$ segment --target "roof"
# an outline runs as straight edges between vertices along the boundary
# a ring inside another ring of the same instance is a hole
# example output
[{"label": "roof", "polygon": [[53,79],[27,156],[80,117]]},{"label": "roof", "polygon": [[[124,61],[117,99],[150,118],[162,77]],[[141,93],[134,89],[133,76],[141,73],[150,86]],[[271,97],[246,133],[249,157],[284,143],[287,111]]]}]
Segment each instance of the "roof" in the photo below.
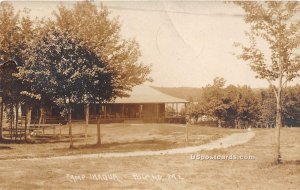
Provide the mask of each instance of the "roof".
[{"label": "roof", "polygon": [[132,91],[128,94],[130,95],[129,97],[117,98],[114,103],[139,103],[188,103],[188,101],[165,94],[149,86],[145,85],[140,85],[133,87]]}]

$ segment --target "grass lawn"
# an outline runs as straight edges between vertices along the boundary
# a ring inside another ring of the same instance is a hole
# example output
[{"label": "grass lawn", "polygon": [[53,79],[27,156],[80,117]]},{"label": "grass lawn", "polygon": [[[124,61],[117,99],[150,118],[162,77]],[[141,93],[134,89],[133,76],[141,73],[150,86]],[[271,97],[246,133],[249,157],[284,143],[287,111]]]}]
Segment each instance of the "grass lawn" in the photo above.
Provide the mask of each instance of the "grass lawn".
[{"label": "grass lawn", "polygon": [[[205,144],[213,140],[217,139],[234,132],[241,132],[241,130],[230,129],[232,130],[194,126],[189,127],[189,143],[187,144],[185,140],[186,136],[184,125],[164,124],[101,124],[101,139],[102,145],[96,145],[96,124],[89,125],[88,132],[88,145],[85,147],[84,128],[84,124],[73,124],[73,130],[75,149],[69,149],[68,126],[62,126],[62,137],[53,137],[53,130],[49,129],[45,131],[45,135],[38,135],[30,140],[41,143],[27,144],[0,144],[0,160],[15,158],[40,157],[89,153],[110,152],[122,152],[142,150],[160,150],[172,148]],[[60,131],[56,128],[56,134]]]},{"label": "grass lawn", "polygon": [[[275,165],[273,161],[275,158],[275,129],[254,129],[256,136],[249,142],[245,144],[225,149],[199,152],[196,154],[207,155],[220,155],[255,156],[256,160],[191,160],[191,154],[168,155],[160,156],[131,157],[115,158],[94,158],[86,159],[80,158],[73,160],[57,160],[53,159],[41,160],[0,160],[0,171],[6,171],[0,173],[0,189],[114,189],[226,189],[299,189],[300,185],[300,141],[299,137],[300,133],[300,128],[284,128],[282,131],[282,152],[285,163],[281,165]],[[205,133],[213,135],[217,134],[224,135],[234,132],[233,130],[205,127],[199,127],[191,130],[199,131],[198,136]],[[130,136],[120,137],[119,141],[133,140],[142,138],[146,138],[155,131],[154,129],[146,132],[140,131],[136,127],[136,131]],[[107,126],[107,130],[104,126],[103,141],[108,143],[114,141],[113,136],[117,136],[118,133],[122,134],[118,127],[114,129]],[[161,136],[169,135],[169,133],[160,132]],[[184,129],[179,128],[177,132],[183,132]],[[177,140],[183,141],[183,136]],[[141,135],[134,137],[134,133]],[[6,149],[2,149],[1,152],[6,152]],[[46,145],[39,145],[45,148]],[[169,129],[161,129],[164,131]]]}]

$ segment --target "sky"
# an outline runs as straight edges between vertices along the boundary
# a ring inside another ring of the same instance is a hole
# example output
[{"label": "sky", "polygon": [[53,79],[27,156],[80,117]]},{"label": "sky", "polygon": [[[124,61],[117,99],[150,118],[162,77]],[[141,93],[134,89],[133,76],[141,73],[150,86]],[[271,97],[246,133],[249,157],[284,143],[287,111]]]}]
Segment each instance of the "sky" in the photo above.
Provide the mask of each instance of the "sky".
[{"label": "sky", "polygon": [[[249,29],[243,20],[243,11],[238,7],[230,3],[226,3],[219,1],[210,2],[206,1],[153,1],[102,1],[104,5],[108,7],[113,16],[118,16],[122,25],[121,35],[125,38],[135,38],[139,44],[142,54],[141,61],[145,64],[152,64],[152,70],[151,75],[153,82],[148,85],[168,87],[202,87],[211,83],[215,77],[223,77],[227,82],[227,84],[242,85],[248,85],[255,88],[267,87],[268,83],[264,80],[255,78],[255,73],[251,71],[248,64],[236,58],[232,52],[239,52],[238,48],[233,47],[233,42],[240,42],[247,45],[247,38],[245,38],[245,32]],[[16,10],[26,7],[31,9],[31,15],[41,17],[53,17],[52,13],[60,2],[58,1],[15,1],[13,4]],[[72,6],[73,2],[63,2],[67,6]],[[101,6],[101,1],[93,1],[97,6]],[[299,79],[293,83],[300,83]]]}]

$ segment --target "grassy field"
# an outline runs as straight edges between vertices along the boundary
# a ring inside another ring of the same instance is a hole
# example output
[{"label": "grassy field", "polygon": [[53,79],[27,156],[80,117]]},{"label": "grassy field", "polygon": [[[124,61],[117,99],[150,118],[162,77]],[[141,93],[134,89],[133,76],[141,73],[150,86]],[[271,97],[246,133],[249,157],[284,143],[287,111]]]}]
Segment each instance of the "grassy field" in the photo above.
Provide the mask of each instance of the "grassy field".
[{"label": "grassy field", "polygon": [[[0,189],[81,189],[85,188],[90,189],[213,189],[299,189],[300,185],[300,138],[300,128],[284,128],[282,131],[282,152],[285,163],[281,165],[275,165],[273,161],[275,158],[275,129],[255,129],[256,136],[249,142],[245,144],[225,149],[199,152],[195,154],[208,155],[218,155],[255,156],[255,160],[192,160],[190,154],[139,157],[78,159],[72,160],[57,160],[53,159],[37,160],[20,160],[22,161],[4,160],[0,161],[0,183]],[[235,131],[224,129],[204,127],[199,127],[192,130],[198,130],[203,133],[212,134],[226,135]],[[116,134],[109,134],[109,129],[104,133],[106,139],[103,137],[104,142],[112,142],[112,136],[116,135],[119,130],[114,131]],[[146,137],[145,132],[141,131],[139,136],[124,137],[124,141],[134,138]],[[169,134],[162,132],[162,136]],[[1,149],[1,152],[8,150]]]},{"label": "grassy field", "polygon": [[[242,132],[239,130],[229,129],[222,129],[203,127],[197,127],[193,126],[189,127],[189,143],[187,144],[185,140],[186,136],[184,125],[164,124],[105,124],[101,125],[101,139],[102,145],[96,145],[96,125],[89,125],[88,132],[88,145],[85,147],[84,128],[84,124],[73,124],[73,130],[75,149],[69,149],[68,126],[62,126],[62,137],[53,137],[53,130],[49,129],[45,131],[45,135],[39,135],[35,137],[32,137],[31,141],[37,142],[32,144],[0,144],[0,160],[15,158],[42,157],[77,154],[105,152],[122,152],[142,150],[160,150],[179,147],[201,145],[235,132]],[[56,133],[57,134],[59,130],[57,128]]]}]

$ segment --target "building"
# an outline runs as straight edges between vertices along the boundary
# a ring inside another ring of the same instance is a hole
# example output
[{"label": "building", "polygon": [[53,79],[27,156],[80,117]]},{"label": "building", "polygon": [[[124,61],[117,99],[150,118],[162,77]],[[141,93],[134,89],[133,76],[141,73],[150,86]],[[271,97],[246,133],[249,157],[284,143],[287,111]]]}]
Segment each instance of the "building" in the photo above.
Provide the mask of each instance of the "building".
[{"label": "building", "polygon": [[[185,122],[185,108],[188,101],[165,94],[147,85],[140,85],[134,87],[127,97],[118,98],[111,102],[100,105],[98,104],[91,104],[89,107],[89,119],[91,123],[95,123],[100,116],[102,123],[115,122]],[[65,119],[60,117],[60,109],[56,106],[52,105],[49,107],[45,107],[45,114],[40,114],[40,108],[38,104],[32,107],[32,113],[30,119],[33,123],[38,123],[40,119],[38,118],[42,115],[41,123],[65,123]],[[8,78],[12,76],[12,73],[17,72],[17,62],[13,60],[8,61],[0,64],[1,71],[1,78]],[[85,106],[82,104],[76,104],[72,114],[72,121],[83,121],[85,118]],[[12,88],[9,86],[4,86],[9,84],[1,83],[0,92],[3,87],[6,89]],[[19,114],[25,114],[19,106]],[[1,100],[2,103],[2,96],[0,96]]]},{"label": "building", "polygon": [[[101,109],[100,109],[99,105],[90,105],[89,108],[90,117],[89,118],[91,123],[95,123],[100,111],[101,110],[101,123],[118,122],[183,122],[185,117],[184,111],[188,101],[165,94],[149,86],[145,85],[138,85],[140,86],[135,86],[129,94],[129,97],[117,98],[115,101],[101,105]],[[85,117],[84,105],[80,104],[75,106],[72,116],[73,120],[82,121]],[[51,120],[58,112],[54,109],[47,111],[46,123],[52,122]]]},{"label": "building", "polygon": [[169,122],[178,118],[184,118],[184,113],[180,113],[183,107],[184,109],[188,101],[171,96],[163,93],[149,86],[143,85],[138,86],[134,87],[129,97],[117,98],[114,102],[107,104],[106,113],[114,117],[119,118],[123,118],[126,122],[126,120],[148,122]]}]

